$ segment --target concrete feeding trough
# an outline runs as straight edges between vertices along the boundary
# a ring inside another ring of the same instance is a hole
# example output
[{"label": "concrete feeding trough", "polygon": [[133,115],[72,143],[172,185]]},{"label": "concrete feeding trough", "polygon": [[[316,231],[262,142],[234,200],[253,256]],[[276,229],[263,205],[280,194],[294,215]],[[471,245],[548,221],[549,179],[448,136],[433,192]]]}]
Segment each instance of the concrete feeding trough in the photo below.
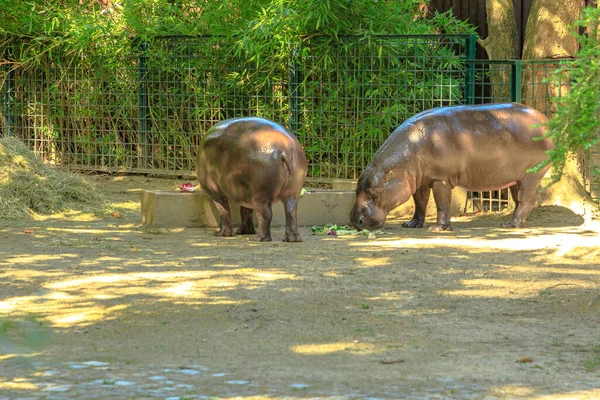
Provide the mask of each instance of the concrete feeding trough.
[{"label": "concrete feeding trough", "polygon": [[[142,224],[157,227],[218,227],[220,217],[209,196],[201,192],[155,191],[146,190],[141,193],[141,208]],[[298,208],[298,226],[304,226],[321,225],[329,223],[339,225],[345,225],[350,223],[349,216],[356,199],[354,190],[312,190],[300,197]],[[464,211],[466,196],[466,191],[456,188],[453,192],[453,199],[451,211],[452,215],[456,215]],[[285,226],[285,217],[282,203],[273,204],[272,228]],[[389,213],[389,217],[410,217],[414,211],[414,204],[412,199]],[[230,207],[234,226],[240,225],[240,205],[230,203]],[[428,215],[435,216],[436,208],[432,197],[428,207]]]}]

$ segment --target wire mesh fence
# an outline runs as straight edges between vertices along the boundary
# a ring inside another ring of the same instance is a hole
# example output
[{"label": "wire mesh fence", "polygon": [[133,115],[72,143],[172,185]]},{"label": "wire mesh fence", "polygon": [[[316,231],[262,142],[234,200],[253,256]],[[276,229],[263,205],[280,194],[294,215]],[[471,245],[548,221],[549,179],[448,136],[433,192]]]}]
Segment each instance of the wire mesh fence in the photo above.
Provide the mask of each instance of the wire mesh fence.
[{"label": "wire mesh fence", "polygon": [[253,63],[236,54],[236,44],[221,37],[160,37],[150,42],[133,41],[130,53],[114,56],[69,58],[56,50],[41,61],[39,67],[26,70],[4,68],[0,77],[5,84],[1,101],[5,116],[0,126],[0,135],[18,135],[45,161],[80,169],[141,172],[182,175],[193,171],[196,148],[203,134],[219,120],[241,116],[260,116],[282,123],[297,135],[305,147],[309,163],[308,177],[318,179],[355,178],[394,128],[410,115],[431,107],[464,102],[467,43],[475,39],[468,35],[422,35],[414,36],[343,37],[325,47],[319,39],[306,40],[279,67],[262,70]]},{"label": "wire mesh fence", "polygon": [[312,51],[315,43],[308,42],[300,51],[304,54],[299,60],[298,67],[303,77],[299,87],[300,101],[300,119],[295,130],[304,146],[309,159],[309,176],[316,178],[344,178],[355,179],[369,162],[371,157],[397,126],[409,117],[423,110],[437,106],[459,104],[463,102],[465,87],[465,63],[467,43],[464,36],[431,37],[427,36],[385,36],[366,42],[356,37],[343,37],[324,54]]}]

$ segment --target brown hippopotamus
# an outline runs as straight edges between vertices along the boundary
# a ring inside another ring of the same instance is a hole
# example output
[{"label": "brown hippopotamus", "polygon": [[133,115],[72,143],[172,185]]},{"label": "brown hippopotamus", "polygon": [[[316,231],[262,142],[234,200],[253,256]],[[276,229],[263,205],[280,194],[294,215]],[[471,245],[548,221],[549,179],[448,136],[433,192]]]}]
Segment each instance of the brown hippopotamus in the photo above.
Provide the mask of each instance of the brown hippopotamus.
[{"label": "brown hippopotamus", "polygon": [[514,103],[456,106],[436,108],[418,114],[407,120],[397,128],[374,155],[370,164],[362,173],[357,183],[356,202],[351,212],[351,222],[358,229],[375,229],[383,226],[387,214],[413,196],[415,205],[414,215],[411,221],[404,223],[403,227],[418,228],[423,226],[430,193],[432,189],[437,210],[437,222],[428,230],[433,231],[451,230],[449,210],[451,202],[451,191],[456,185],[472,191],[490,191],[509,187],[515,204],[512,220],[502,227],[522,227],[537,200],[538,188],[543,177],[549,168],[549,164],[535,173],[527,170],[546,160],[553,143],[544,137],[546,116],[527,106]]},{"label": "brown hippopotamus", "polygon": [[233,236],[233,232],[229,205],[229,201],[240,204],[242,222],[237,234],[254,234],[253,211],[257,212],[259,222],[258,233],[253,239],[259,241],[271,241],[270,226],[272,215],[272,204],[282,200],[285,209],[286,225],[284,241],[293,242],[302,242],[297,227],[297,204],[302,188],[307,167],[305,152],[297,138],[277,123],[264,119],[252,117],[224,120],[207,131],[198,151],[196,168],[198,180],[202,188],[212,199],[221,216],[220,229],[215,235],[220,236]]}]

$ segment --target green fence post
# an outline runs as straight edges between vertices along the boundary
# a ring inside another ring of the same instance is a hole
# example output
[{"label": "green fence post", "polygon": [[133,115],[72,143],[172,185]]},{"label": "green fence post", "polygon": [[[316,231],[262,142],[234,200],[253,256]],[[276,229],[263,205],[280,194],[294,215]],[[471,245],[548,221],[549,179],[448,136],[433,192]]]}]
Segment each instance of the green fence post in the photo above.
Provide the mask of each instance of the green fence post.
[{"label": "green fence post", "polygon": [[295,134],[299,130],[301,114],[299,108],[300,86],[299,54],[299,49],[297,45],[292,49],[289,66],[289,91],[290,123],[290,130]]},{"label": "green fence post", "polygon": [[465,99],[467,104],[475,104],[475,63],[474,63],[476,56],[476,34],[470,34],[466,42],[466,52],[465,59],[466,63],[465,90]]},{"label": "green fence post", "polygon": [[[14,99],[14,70],[10,63],[6,63],[4,67],[6,73],[6,77],[3,85],[4,103],[4,128],[3,137],[5,138],[13,136],[14,119],[12,113],[12,103]],[[8,60],[11,54],[8,48],[5,51],[5,60]]]},{"label": "green fence post", "polygon": [[138,109],[139,131],[139,142],[137,146],[138,158],[138,168],[148,168],[148,156],[149,152],[148,139],[148,123],[149,111],[148,92],[147,61],[148,43],[144,40],[139,40],[138,49],[140,52],[139,56],[138,75]]},{"label": "green fence post", "polygon": [[520,103],[522,100],[522,64],[521,60],[513,60],[511,65],[510,84],[510,98],[511,102],[515,102]]}]

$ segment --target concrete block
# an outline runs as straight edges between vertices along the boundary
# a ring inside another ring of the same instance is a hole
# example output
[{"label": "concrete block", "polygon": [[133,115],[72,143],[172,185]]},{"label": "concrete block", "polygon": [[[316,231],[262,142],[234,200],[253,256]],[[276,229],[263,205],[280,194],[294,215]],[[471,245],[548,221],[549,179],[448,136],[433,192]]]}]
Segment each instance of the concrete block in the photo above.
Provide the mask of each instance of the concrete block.
[{"label": "concrete block", "polygon": [[350,179],[332,179],[331,183],[333,191],[334,190],[344,190],[355,191],[356,189],[357,184],[358,180]]},{"label": "concrete block", "polygon": [[146,190],[141,193],[141,210],[142,224],[149,226],[164,227],[219,227],[219,222],[218,213],[215,208],[212,201],[207,195],[194,192],[190,193],[186,192],[168,191],[150,191]]},{"label": "concrete block", "polygon": [[[143,191],[141,195],[141,206],[142,224],[157,227],[219,227],[220,216],[209,196],[201,192],[149,191]],[[348,224],[350,212],[354,204],[355,194],[351,191],[316,191],[300,196],[298,207],[298,226],[309,226],[330,223],[341,225]],[[276,227],[285,226],[285,216],[283,204],[279,202],[272,205],[273,216],[271,226]],[[234,226],[239,225],[241,221],[239,204],[230,203],[231,216]],[[255,213],[255,224],[258,223]]]},{"label": "concrete block", "polygon": [[[201,192],[151,191],[143,191],[141,195],[141,209],[142,223],[149,226],[162,227],[218,227],[220,217],[209,196]],[[314,190],[300,197],[298,207],[298,226],[322,225],[328,223],[340,225],[350,224],[349,218],[351,210],[355,202],[355,190]],[[463,212],[466,200],[466,190],[454,189],[453,194],[453,200],[451,210],[453,216]],[[283,204],[279,202],[272,206],[273,214],[271,227],[278,227],[285,226],[285,217]],[[412,199],[391,212],[389,217],[411,217],[414,211],[414,204]],[[238,226],[241,221],[239,204],[230,203],[233,225]],[[428,215],[436,215],[434,199],[431,197],[428,209]]]}]

